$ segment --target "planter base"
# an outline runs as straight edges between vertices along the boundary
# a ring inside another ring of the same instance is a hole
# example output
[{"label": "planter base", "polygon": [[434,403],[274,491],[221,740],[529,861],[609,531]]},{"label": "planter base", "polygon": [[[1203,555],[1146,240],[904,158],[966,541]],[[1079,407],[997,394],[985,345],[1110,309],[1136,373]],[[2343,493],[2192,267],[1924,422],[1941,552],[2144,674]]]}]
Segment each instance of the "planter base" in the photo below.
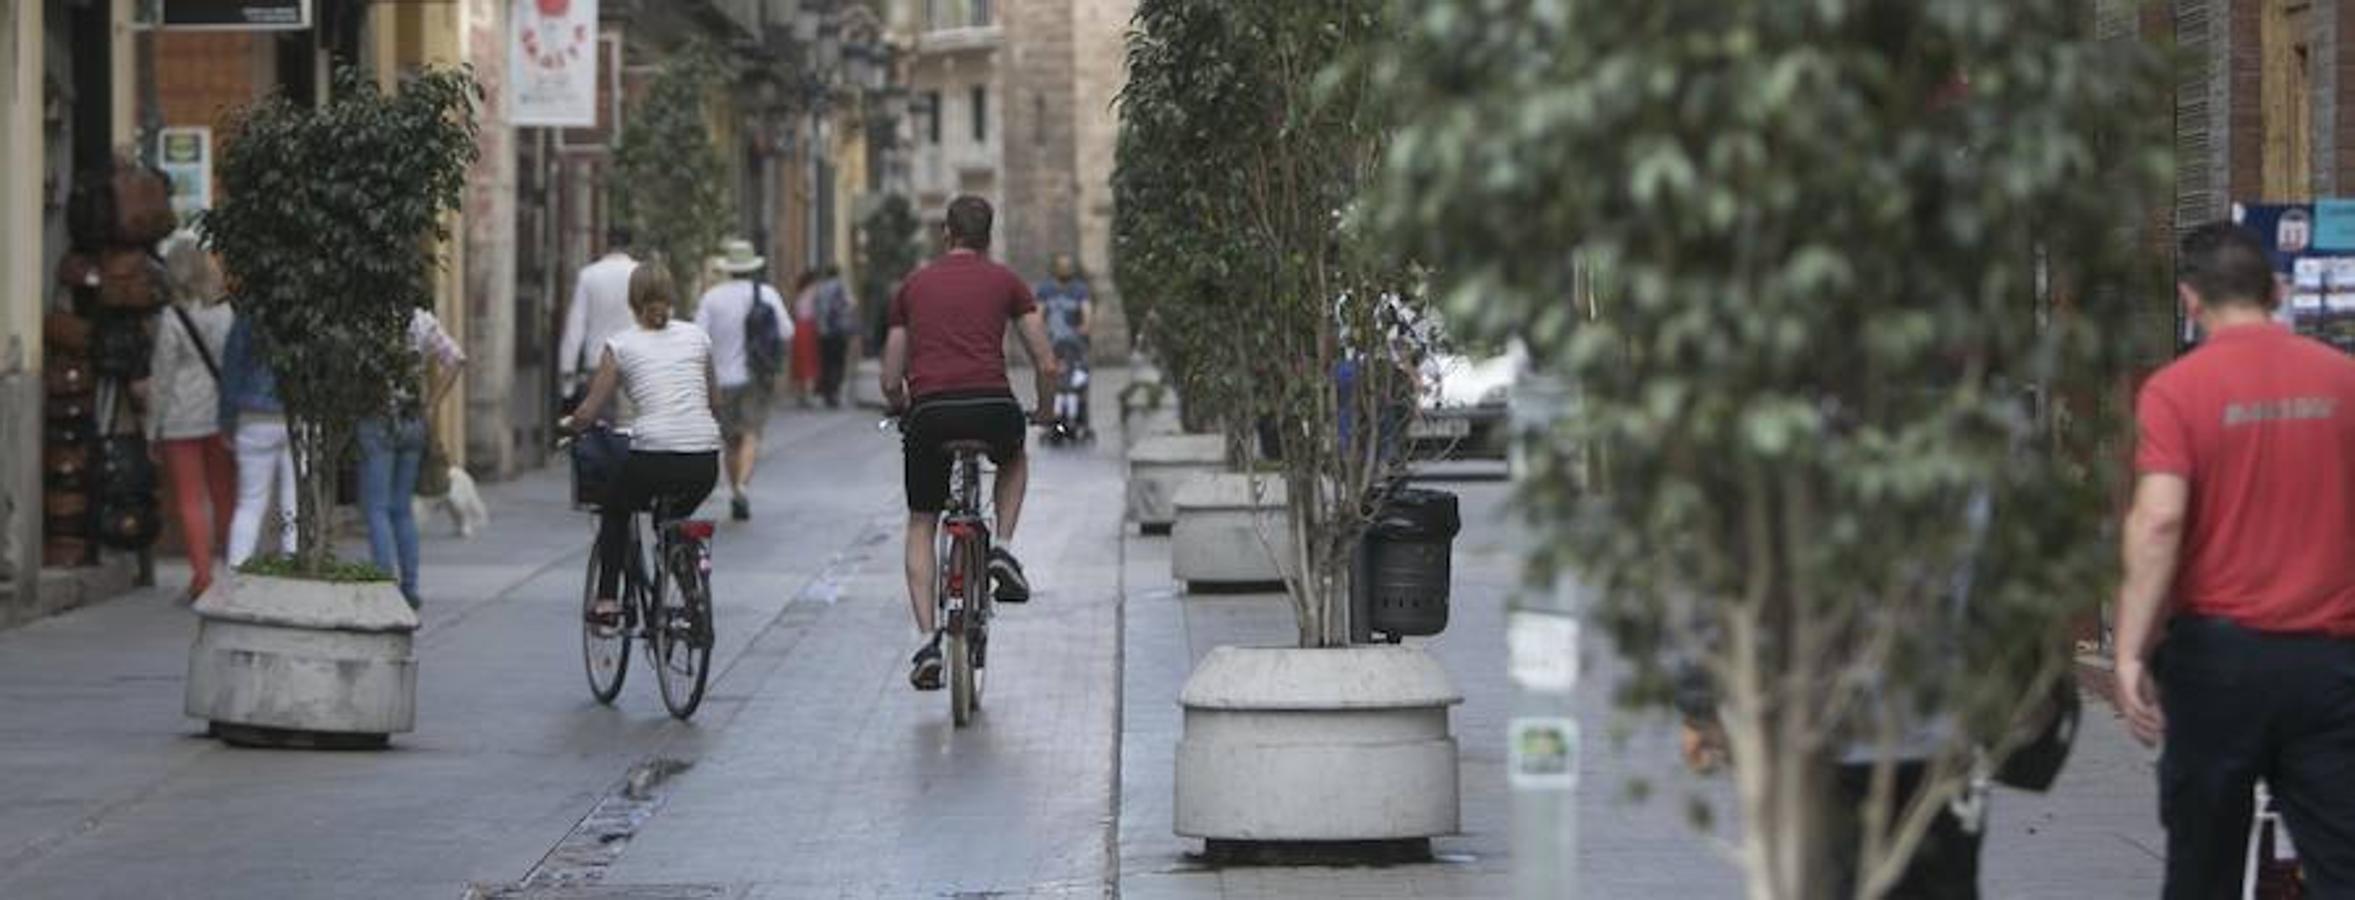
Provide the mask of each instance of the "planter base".
[{"label": "planter base", "polygon": [[416,676],[412,637],[418,620],[393,583],[336,583],[235,574],[221,581],[193,606],[200,622],[189,660],[185,713],[211,723],[210,734],[240,746],[356,749],[385,746],[389,735],[414,729]]},{"label": "planter base", "polygon": [[1283,583],[1287,575],[1296,572],[1284,487],[1281,480],[1230,473],[1196,476],[1174,497],[1175,522],[1171,534],[1171,576],[1190,585],[1223,584],[1258,586]]},{"label": "planter base", "polygon": [[1289,850],[1406,849],[1460,829],[1459,750],[1449,730],[1449,707],[1462,700],[1444,671],[1421,648],[1381,646],[1320,649],[1218,647],[1200,662],[1181,694],[1185,728],[1175,756],[1174,832],[1203,839],[1215,850],[1254,845],[1280,853]]},{"label": "planter base", "polygon": [[1197,595],[1230,595],[1272,593],[1282,593],[1288,589],[1288,585],[1282,580],[1270,581],[1243,581],[1239,582],[1219,581],[1184,581],[1185,593]]},{"label": "planter base", "polygon": [[1358,841],[1255,841],[1212,839],[1204,841],[1203,860],[1218,866],[1269,866],[1273,867],[1399,865],[1425,863],[1434,858],[1429,838]]},{"label": "planter base", "polygon": [[1176,435],[1151,437],[1140,440],[1128,452],[1127,510],[1129,519],[1142,525],[1167,527],[1175,521],[1175,499],[1180,489],[1199,475],[1223,471],[1225,464],[1225,440],[1219,435]]},{"label": "planter base", "polygon": [[389,735],[381,733],[351,733],[296,730],[218,722],[212,722],[208,729],[208,735],[233,746],[262,749],[333,750],[377,750],[389,747]]}]

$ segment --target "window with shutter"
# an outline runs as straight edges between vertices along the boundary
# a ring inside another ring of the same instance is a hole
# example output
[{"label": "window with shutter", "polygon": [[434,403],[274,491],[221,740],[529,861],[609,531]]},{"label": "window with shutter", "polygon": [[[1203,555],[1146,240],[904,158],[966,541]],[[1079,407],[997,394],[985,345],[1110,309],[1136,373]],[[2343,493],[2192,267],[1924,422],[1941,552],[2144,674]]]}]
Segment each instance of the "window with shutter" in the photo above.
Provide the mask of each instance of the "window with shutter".
[{"label": "window with shutter", "polygon": [[2217,0],[2173,0],[2174,29],[2181,60],[2176,91],[2174,134],[2176,165],[2175,227],[2179,233],[2224,216],[2226,212],[2221,196],[2222,159],[2221,99],[2223,67],[2219,65],[2219,51],[2225,46],[2223,4]]}]

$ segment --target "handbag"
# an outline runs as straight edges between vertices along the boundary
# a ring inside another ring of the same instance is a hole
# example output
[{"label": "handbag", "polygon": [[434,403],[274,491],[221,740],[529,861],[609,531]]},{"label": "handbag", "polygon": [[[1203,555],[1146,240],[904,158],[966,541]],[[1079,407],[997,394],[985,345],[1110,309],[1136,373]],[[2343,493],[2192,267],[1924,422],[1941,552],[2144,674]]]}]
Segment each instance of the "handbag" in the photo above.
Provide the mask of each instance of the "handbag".
[{"label": "handbag", "polygon": [[45,487],[58,490],[87,490],[89,486],[90,448],[86,445],[53,445],[44,448],[42,473]]},{"label": "handbag", "polygon": [[2063,677],[2056,680],[2051,694],[2039,706],[2035,719],[2041,719],[2041,724],[2023,723],[2037,729],[2034,737],[2014,750],[1993,773],[1992,779],[1999,784],[2039,793],[2048,791],[2056,781],[2071,751],[2082,713],[2082,705],[2075,677]]},{"label": "handbag", "polygon": [[93,545],[84,537],[50,534],[44,538],[42,561],[43,566],[53,568],[63,568],[78,567],[90,564],[94,560]]},{"label": "handbag", "polygon": [[151,351],[149,339],[139,318],[124,316],[107,316],[98,323],[93,343],[92,361],[99,376],[134,382],[150,375]]},{"label": "handbag", "polygon": [[147,496],[151,499],[157,484],[157,474],[144,437],[136,434],[118,434],[102,437],[97,444],[96,480],[101,493],[110,496],[128,494]]},{"label": "handbag", "polygon": [[60,356],[79,356],[87,352],[91,335],[91,325],[87,320],[70,312],[60,310],[47,313],[43,321],[43,338],[47,356],[53,359]]},{"label": "handbag", "polygon": [[573,467],[574,505],[582,509],[598,509],[611,502],[617,502],[623,478],[623,469],[630,455],[628,436],[604,426],[597,426],[585,430],[575,437],[570,446]]},{"label": "handbag", "polygon": [[101,307],[120,310],[143,311],[152,309],[163,301],[165,276],[159,262],[146,250],[132,247],[116,247],[101,252],[98,265],[99,280],[98,300]]},{"label": "handbag", "polygon": [[116,161],[111,178],[111,190],[114,209],[114,237],[119,244],[150,245],[170,235],[178,226],[177,216],[170,204],[171,185],[168,176],[129,157],[120,157]]},{"label": "handbag", "polygon": [[96,386],[88,363],[82,359],[61,355],[52,355],[45,361],[44,382],[48,397],[54,402],[61,399],[89,397]]}]

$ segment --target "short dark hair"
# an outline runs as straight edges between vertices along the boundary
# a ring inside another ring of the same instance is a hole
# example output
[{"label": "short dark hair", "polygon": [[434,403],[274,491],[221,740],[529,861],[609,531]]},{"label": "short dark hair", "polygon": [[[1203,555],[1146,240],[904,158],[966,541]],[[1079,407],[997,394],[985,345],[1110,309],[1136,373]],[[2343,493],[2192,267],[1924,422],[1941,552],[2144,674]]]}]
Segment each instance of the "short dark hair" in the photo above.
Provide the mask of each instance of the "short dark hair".
[{"label": "short dark hair", "polygon": [[952,245],[977,250],[986,250],[990,245],[990,233],[993,225],[994,213],[989,203],[981,197],[970,195],[961,195],[952,200],[947,207],[945,222],[946,231]]},{"label": "short dark hair", "polygon": [[634,232],[629,226],[617,224],[609,227],[606,233],[606,244],[609,249],[621,249],[631,247],[634,242]]},{"label": "short dark hair", "polygon": [[2275,272],[2267,253],[2259,239],[2247,229],[2229,221],[2218,221],[2196,228],[2183,237],[2176,265],[2178,282],[2192,289],[2202,303],[2214,305],[2242,304],[2270,310],[2276,299]]}]

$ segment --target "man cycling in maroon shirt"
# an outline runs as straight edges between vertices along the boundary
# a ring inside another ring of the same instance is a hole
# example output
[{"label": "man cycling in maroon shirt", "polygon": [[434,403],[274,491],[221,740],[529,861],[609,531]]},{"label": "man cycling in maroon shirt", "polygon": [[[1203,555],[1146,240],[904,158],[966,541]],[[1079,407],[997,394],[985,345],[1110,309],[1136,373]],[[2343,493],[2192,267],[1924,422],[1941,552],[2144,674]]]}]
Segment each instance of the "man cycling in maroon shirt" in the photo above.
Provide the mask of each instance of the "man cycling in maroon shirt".
[{"label": "man cycling in maroon shirt", "polygon": [[893,411],[902,412],[904,479],[909,514],[905,537],[906,575],[914,621],[926,642],[913,657],[910,683],[920,691],[940,688],[942,663],[935,611],[938,519],[947,499],[952,461],[942,446],[957,439],[986,441],[997,472],[993,487],[996,528],[989,566],[999,602],[1027,602],[1031,590],[1019,564],[1004,548],[1014,537],[1028,480],[1025,413],[1011,390],[1003,349],[1006,326],[1015,323],[1037,376],[1037,416],[1051,416],[1052,394],[1059,372],[1033,292],[1016,273],[987,258],[994,212],[985,200],[968,194],[950,201],[943,228],[948,252],[907,277],[891,304],[882,361],[882,390]]}]

